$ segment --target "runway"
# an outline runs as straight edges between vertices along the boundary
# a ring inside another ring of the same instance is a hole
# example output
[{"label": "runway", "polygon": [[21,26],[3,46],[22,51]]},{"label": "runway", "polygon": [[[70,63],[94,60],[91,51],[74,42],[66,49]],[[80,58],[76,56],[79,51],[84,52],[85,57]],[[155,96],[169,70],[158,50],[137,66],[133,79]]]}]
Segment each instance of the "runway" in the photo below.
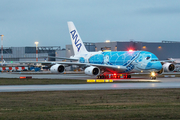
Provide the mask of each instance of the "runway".
[{"label": "runway", "polygon": [[[16,92],[35,91],[55,91],[74,90],[102,90],[121,89],[146,89],[165,88],[180,88],[180,79],[179,77],[167,78],[157,78],[157,80],[153,82],[142,83],[141,81],[152,81],[147,77],[136,76],[135,78],[131,79],[118,79],[121,81],[139,81],[139,83],[104,83],[96,84],[98,83],[92,84],[70,84],[52,85],[1,85],[0,88],[0,92]],[[80,79],[84,80],[92,78],[92,77],[84,75],[85,74],[59,74],[53,75],[55,74],[42,75],[38,74],[40,75],[30,75],[34,78],[41,78],[58,79],[62,78],[63,79]],[[23,76],[21,74],[17,74],[1,73],[0,76],[4,78],[19,78],[19,76]]]},{"label": "runway", "polygon": [[[46,78],[47,79],[77,79],[81,80],[92,79],[96,79],[96,77],[89,76],[81,73],[81,74],[76,73],[72,74],[49,74],[49,71],[48,73],[44,72],[46,73],[42,72],[44,73],[40,72],[32,72],[32,74],[30,73],[26,74],[27,72],[16,72],[10,73],[6,72],[2,73],[0,71],[0,78],[19,78],[21,76],[32,76],[32,78],[42,79]],[[142,80],[144,79],[145,81],[147,80],[151,80],[149,76],[145,75],[136,75],[131,77],[133,78],[131,79],[125,79],[121,78],[120,80],[125,80],[125,81],[129,80],[132,81],[136,81],[137,79]],[[164,80],[166,81],[173,82],[170,80],[167,81],[167,78],[163,78],[163,82]],[[174,79],[174,77],[169,77],[171,80],[171,78]],[[156,79],[160,79],[162,78],[158,78]]]},{"label": "runway", "polygon": [[120,89],[147,89],[164,88],[180,88],[180,84],[174,83],[103,83],[105,84],[101,83],[103,84],[82,84],[60,85],[12,85],[0,86],[0,92],[17,92],[34,91],[57,91],[74,90],[103,90]]}]

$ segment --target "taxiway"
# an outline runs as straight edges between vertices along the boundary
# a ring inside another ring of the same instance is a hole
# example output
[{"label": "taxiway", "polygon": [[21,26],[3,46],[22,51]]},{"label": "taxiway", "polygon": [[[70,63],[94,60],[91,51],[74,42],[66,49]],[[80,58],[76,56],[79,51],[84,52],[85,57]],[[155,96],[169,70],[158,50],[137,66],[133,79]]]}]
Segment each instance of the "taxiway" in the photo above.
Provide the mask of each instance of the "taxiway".
[{"label": "taxiway", "polygon": [[[119,79],[117,80],[124,81],[135,81],[140,83],[104,83],[96,84],[98,83],[92,84],[94,83],[88,84],[77,84],[59,85],[1,85],[0,88],[0,92],[16,92],[35,91],[50,91],[69,90],[101,90],[120,89],[146,89],[165,88],[180,88],[180,77],[159,78],[157,78],[157,80],[152,81],[149,77],[147,77],[135,76],[134,78],[130,79]],[[0,76],[2,78],[18,78],[21,76],[32,76],[32,78],[36,78],[43,79],[41,78],[56,79],[79,79],[84,80],[89,79],[93,79],[93,77],[87,76],[83,74],[37,74],[33,75],[27,74],[15,74],[5,73],[1,73]],[[142,81],[151,81],[153,82],[150,82],[142,83]]]}]

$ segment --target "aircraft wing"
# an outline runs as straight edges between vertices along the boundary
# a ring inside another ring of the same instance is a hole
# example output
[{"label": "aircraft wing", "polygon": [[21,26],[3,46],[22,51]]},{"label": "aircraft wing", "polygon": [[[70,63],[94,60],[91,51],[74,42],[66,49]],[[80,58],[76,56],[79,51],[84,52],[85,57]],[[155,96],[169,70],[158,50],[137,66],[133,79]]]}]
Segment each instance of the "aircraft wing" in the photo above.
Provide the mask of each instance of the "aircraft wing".
[{"label": "aircraft wing", "polygon": [[91,66],[98,67],[98,68],[110,71],[115,71],[122,72],[126,70],[127,69],[126,66],[122,66],[112,65],[96,64],[86,63],[72,62],[57,62],[57,64],[70,65],[76,65],[82,67],[90,67]]},{"label": "aircraft wing", "polygon": [[111,65],[97,64],[86,63],[72,62],[64,62],[58,61],[60,62],[55,61],[57,62],[53,61],[37,61],[39,62],[33,61],[27,61],[29,62],[26,61],[24,62],[19,62],[22,63],[40,63],[44,65],[49,65],[60,64],[68,66],[75,65],[80,66],[78,67],[83,67],[83,68],[92,66],[97,67],[101,69],[107,70],[110,71],[115,71],[122,72],[126,70],[127,69],[126,66]]},{"label": "aircraft wing", "polygon": [[67,60],[77,61],[79,60],[75,58],[71,58],[61,57],[47,56],[42,56],[39,58],[54,58],[58,59]]},{"label": "aircraft wing", "polygon": [[160,60],[158,61],[162,63],[167,62],[174,62],[176,60]]},{"label": "aircraft wing", "polygon": [[38,63],[44,65],[51,66],[55,64],[60,64],[68,66],[75,65],[82,67],[86,67],[89,65],[86,63],[72,62],[66,62],[58,61],[60,62],[56,61],[20,61],[19,63],[31,64],[35,64]]}]

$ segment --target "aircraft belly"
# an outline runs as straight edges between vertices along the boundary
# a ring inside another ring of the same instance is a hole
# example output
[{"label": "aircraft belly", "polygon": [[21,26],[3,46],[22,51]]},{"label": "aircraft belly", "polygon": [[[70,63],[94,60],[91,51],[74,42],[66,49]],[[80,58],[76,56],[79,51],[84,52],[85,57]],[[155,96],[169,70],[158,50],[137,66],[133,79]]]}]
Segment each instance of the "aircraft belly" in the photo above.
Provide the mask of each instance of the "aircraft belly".
[{"label": "aircraft belly", "polygon": [[112,73],[123,73],[124,70],[120,70],[108,68],[106,68],[106,70]]}]

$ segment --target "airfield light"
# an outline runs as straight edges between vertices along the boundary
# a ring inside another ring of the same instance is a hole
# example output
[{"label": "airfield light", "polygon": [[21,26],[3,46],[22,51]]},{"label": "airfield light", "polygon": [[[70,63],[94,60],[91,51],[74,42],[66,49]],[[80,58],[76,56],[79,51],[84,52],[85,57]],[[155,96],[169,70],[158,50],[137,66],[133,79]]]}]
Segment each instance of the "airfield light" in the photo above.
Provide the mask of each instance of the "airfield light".
[{"label": "airfield light", "polygon": [[146,49],[146,46],[141,47],[144,49]]},{"label": "airfield light", "polygon": [[131,49],[129,49],[129,52],[133,52],[133,50]]},{"label": "airfield light", "polygon": [[158,48],[161,49],[163,47],[159,46]]},{"label": "airfield light", "polygon": [[108,43],[111,41],[109,40],[104,41],[107,43]]},{"label": "airfield light", "polygon": [[115,72],[113,75],[114,78],[117,78],[117,74]]},{"label": "airfield light", "polygon": [[25,76],[21,76],[18,78],[22,79],[26,79],[26,77]]},{"label": "airfield light", "polygon": [[151,76],[155,76],[155,72],[151,72]]},{"label": "airfield light", "polygon": [[36,41],[35,43],[36,45],[36,61],[38,61],[38,46],[39,42]]},{"label": "airfield light", "polygon": [[5,35],[0,35],[1,37],[1,61],[3,61],[3,36]]}]

